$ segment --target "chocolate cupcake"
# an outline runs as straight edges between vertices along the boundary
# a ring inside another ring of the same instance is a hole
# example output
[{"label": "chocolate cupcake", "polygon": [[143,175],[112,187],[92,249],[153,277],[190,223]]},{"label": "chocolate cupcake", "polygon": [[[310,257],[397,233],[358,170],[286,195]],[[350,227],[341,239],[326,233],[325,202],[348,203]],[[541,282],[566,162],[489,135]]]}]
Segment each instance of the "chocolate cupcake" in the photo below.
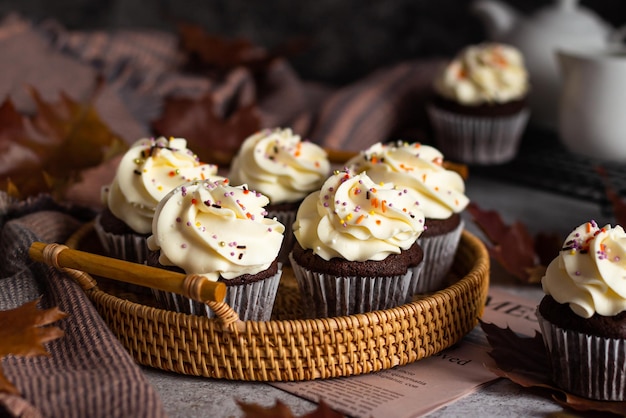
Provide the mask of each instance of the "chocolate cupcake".
[{"label": "chocolate cupcake", "polygon": [[348,171],[340,171],[329,177],[320,190],[307,196],[298,210],[294,227],[294,232],[297,242],[289,257],[300,289],[305,310],[310,317],[342,316],[395,307],[406,302],[413,276],[420,273],[423,254],[417,240],[424,227],[424,217],[418,206],[417,193],[410,189],[396,188],[392,183],[376,184],[365,174],[352,174]]},{"label": "chocolate cupcake", "polygon": [[580,396],[603,401],[626,401],[626,286],[624,282],[626,253],[626,234],[621,226],[599,228],[595,222],[591,221],[578,227],[568,236],[558,257],[551,262],[542,281],[542,287],[546,294],[538,306],[537,315],[551,366],[554,383],[565,391]]},{"label": "chocolate cupcake", "polygon": [[465,47],[442,70],[433,83],[434,92],[433,97],[427,108],[428,113],[439,149],[450,159],[470,164],[500,164],[510,161],[517,153],[521,139],[529,117],[527,98],[529,87],[527,71],[520,51],[509,45],[494,43],[484,43]]},{"label": "chocolate cupcake", "polygon": [[[227,285],[226,303],[238,314],[241,320],[265,321],[270,319],[282,271],[277,258],[283,239],[284,226],[274,219],[267,218],[264,207],[268,202],[268,198],[257,192],[253,192],[241,186],[235,187],[229,185],[227,180],[212,181],[194,181],[177,187],[162,199],[155,211],[152,234],[148,239],[148,246],[151,251],[158,252],[158,260],[153,253],[150,263],[156,266],[174,266],[189,274],[201,274],[214,281],[224,281]],[[177,294],[154,290],[155,295],[163,308],[180,312],[213,317],[213,312],[206,306]]]},{"label": "chocolate cupcake", "polygon": [[94,228],[105,250],[109,256],[140,263],[146,262],[148,250],[145,242],[151,231],[151,227],[155,209],[160,200],[177,185],[195,179],[220,179],[215,165],[201,163],[193,152],[187,149],[185,138],[159,138],[141,139],[135,142],[120,160],[113,183],[103,189],[103,201],[106,207],[96,218]]},{"label": "chocolate cupcake", "polygon": [[424,253],[422,273],[413,279],[408,297],[412,298],[415,293],[429,293],[445,287],[447,275],[452,265],[464,226],[460,213],[467,207],[469,200],[464,193],[465,187],[463,179],[457,172],[443,168],[444,155],[438,150],[428,145],[399,141],[387,144],[376,143],[347,162],[347,166],[356,172],[365,172],[375,182],[390,182],[400,188],[410,188],[418,194],[419,208],[425,216],[425,229],[417,240]]},{"label": "chocolate cupcake", "polygon": [[311,192],[319,189],[330,173],[330,165],[326,152],[316,144],[303,140],[290,129],[275,128],[263,130],[251,136],[244,141],[232,162],[228,177],[233,185],[242,184],[267,196],[270,200],[267,210],[269,217],[276,217],[285,227],[285,239],[278,259],[283,263],[288,262],[288,254],[294,243],[292,227],[297,209],[304,198]]}]

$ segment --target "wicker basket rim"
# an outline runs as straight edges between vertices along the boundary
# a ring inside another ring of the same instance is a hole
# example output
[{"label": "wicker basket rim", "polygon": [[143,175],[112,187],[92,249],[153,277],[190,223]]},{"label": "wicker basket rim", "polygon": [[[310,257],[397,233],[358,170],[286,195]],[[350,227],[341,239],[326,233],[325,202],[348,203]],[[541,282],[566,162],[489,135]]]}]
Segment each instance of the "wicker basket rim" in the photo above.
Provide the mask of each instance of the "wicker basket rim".
[{"label": "wicker basket rim", "polygon": [[[244,324],[246,329],[250,327],[256,330],[260,327],[281,332],[287,332],[291,329],[322,329],[336,330],[350,326],[360,326],[364,324],[378,324],[393,318],[400,319],[414,315],[418,312],[422,311],[432,304],[447,300],[453,300],[460,294],[464,292],[464,286],[478,286],[484,280],[488,280],[489,274],[489,255],[482,241],[469,231],[463,230],[460,244],[474,252],[474,264],[466,275],[447,287],[437,291],[420,299],[392,308],[345,316],[321,318],[300,318],[287,320],[251,321],[238,321]],[[94,294],[100,293],[110,299],[112,304],[120,304],[129,309],[142,309],[145,316],[151,317],[155,315],[168,315],[200,322],[218,322],[219,318],[211,318],[170,311],[145,305],[118,297],[96,287],[88,290]],[[86,223],[67,240],[66,245],[71,248],[79,248],[81,240],[93,229],[93,223]]]}]

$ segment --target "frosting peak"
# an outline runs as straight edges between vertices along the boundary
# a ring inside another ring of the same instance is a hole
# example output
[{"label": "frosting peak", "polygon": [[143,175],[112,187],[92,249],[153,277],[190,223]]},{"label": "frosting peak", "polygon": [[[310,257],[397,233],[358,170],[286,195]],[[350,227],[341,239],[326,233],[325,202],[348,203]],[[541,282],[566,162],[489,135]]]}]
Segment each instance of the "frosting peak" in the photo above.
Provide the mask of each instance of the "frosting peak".
[{"label": "frosting peak", "polygon": [[152,250],[160,250],[159,262],[164,265],[175,265],[189,273],[204,274],[211,280],[218,280],[219,276],[229,279],[246,274],[255,274],[267,269],[277,257],[283,238],[284,226],[274,219],[266,218],[265,207],[269,201],[267,197],[257,192],[250,191],[244,186],[235,187],[228,185],[228,180],[188,182],[174,189],[161,201],[157,207],[152,226],[153,235],[148,238],[148,247]]},{"label": "frosting peak", "polygon": [[521,52],[513,46],[495,43],[484,43],[482,44],[469,46],[460,51],[448,64],[434,82],[434,88],[442,96],[465,105],[477,105],[485,103],[503,103],[523,98],[529,91],[528,75]]},{"label": "frosting peak", "polygon": [[424,216],[419,207],[419,196],[412,189],[397,187],[390,183],[375,184],[366,174],[353,174],[349,171],[338,171],[327,179],[320,191],[314,192],[305,198],[298,211],[294,225],[294,235],[303,248],[310,249],[325,260],[338,257],[351,261],[383,260],[390,254],[396,254],[411,247],[424,229]]},{"label": "frosting peak", "polygon": [[245,184],[269,197],[272,204],[294,202],[302,200],[307,194],[319,188],[330,173],[330,164],[325,151],[317,145],[308,141],[303,141],[289,129],[274,128],[261,131],[247,138],[243,143],[238,153],[233,160],[229,174],[229,178],[233,184]]},{"label": "frosting peak", "polygon": [[113,183],[103,193],[103,200],[111,212],[138,233],[145,234],[151,231],[152,218],[156,207],[160,200],[170,191],[178,185],[185,182],[198,179],[221,179],[216,175],[218,166],[201,163],[196,155],[186,147],[187,143],[183,138],[160,138],[141,139],[132,144],[119,163]]},{"label": "frosting peak", "polygon": [[545,293],[552,296],[558,303],[567,303],[576,314],[584,318],[589,318],[595,313],[605,316],[614,316],[626,309],[626,233],[620,225],[613,227],[609,225],[600,228],[593,220],[574,229],[566,239],[558,257],[551,262],[542,280],[542,286]]},{"label": "frosting peak", "polygon": [[468,198],[465,194],[465,184],[463,178],[456,172],[443,167],[444,155],[434,147],[417,143],[409,143],[401,141],[389,144],[377,143],[348,161],[347,166],[357,172],[365,172],[375,182],[389,182],[399,186],[410,187],[419,193],[420,208],[426,218],[437,219],[448,219],[453,213],[458,213],[465,209],[469,202]]}]

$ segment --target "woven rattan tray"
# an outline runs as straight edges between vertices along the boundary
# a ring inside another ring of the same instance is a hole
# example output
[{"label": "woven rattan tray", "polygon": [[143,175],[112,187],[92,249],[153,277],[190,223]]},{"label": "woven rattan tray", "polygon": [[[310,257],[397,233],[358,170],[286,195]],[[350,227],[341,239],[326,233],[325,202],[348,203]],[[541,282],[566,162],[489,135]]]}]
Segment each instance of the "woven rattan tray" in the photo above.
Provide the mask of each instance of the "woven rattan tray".
[{"label": "woven rattan tray", "polygon": [[[86,293],[108,325],[137,362],[143,365],[184,374],[234,380],[257,381],[294,381],[355,375],[382,370],[416,361],[437,353],[454,344],[475,327],[484,309],[489,285],[489,258],[482,241],[464,230],[449,279],[449,287],[430,295],[415,295],[413,302],[391,309],[348,316],[319,319],[299,319],[299,298],[296,284],[290,269],[286,268],[280,285],[272,321],[263,322],[239,321],[228,326],[221,320],[172,312],[149,306],[148,299],[142,300],[141,292],[124,291],[113,281],[95,276],[97,286],[83,284]],[[69,239],[66,246],[85,251],[99,252],[91,223],[87,224]]]}]

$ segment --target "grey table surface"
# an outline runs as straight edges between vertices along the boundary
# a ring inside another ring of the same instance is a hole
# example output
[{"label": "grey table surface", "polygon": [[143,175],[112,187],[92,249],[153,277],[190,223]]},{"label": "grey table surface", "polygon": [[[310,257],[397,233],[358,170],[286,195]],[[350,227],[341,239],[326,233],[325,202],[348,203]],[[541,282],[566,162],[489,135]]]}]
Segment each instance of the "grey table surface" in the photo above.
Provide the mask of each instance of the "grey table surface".
[{"label": "grey table surface", "polygon": [[[243,413],[237,402],[254,403],[265,406],[273,406],[278,399],[287,405],[296,417],[312,411],[318,406],[314,403],[301,398],[262,382],[246,382],[215,380],[200,377],[186,376],[144,367],[145,375],[161,396],[168,414],[173,418],[216,417],[242,417]],[[598,204],[551,193],[484,178],[470,176],[466,184],[468,197],[484,209],[495,209],[507,223],[518,220],[524,223],[531,233],[544,232],[555,232],[564,237],[575,227],[591,219],[595,220],[600,224],[613,223],[612,219],[603,212]],[[470,416],[491,417],[545,417],[564,409],[544,394],[521,387],[505,379],[500,379],[450,404],[430,413],[427,417],[466,417]],[[491,286],[498,286],[538,302],[543,294],[539,286],[522,286],[492,273]],[[480,236],[480,232],[468,214],[464,214],[466,229]]]}]

